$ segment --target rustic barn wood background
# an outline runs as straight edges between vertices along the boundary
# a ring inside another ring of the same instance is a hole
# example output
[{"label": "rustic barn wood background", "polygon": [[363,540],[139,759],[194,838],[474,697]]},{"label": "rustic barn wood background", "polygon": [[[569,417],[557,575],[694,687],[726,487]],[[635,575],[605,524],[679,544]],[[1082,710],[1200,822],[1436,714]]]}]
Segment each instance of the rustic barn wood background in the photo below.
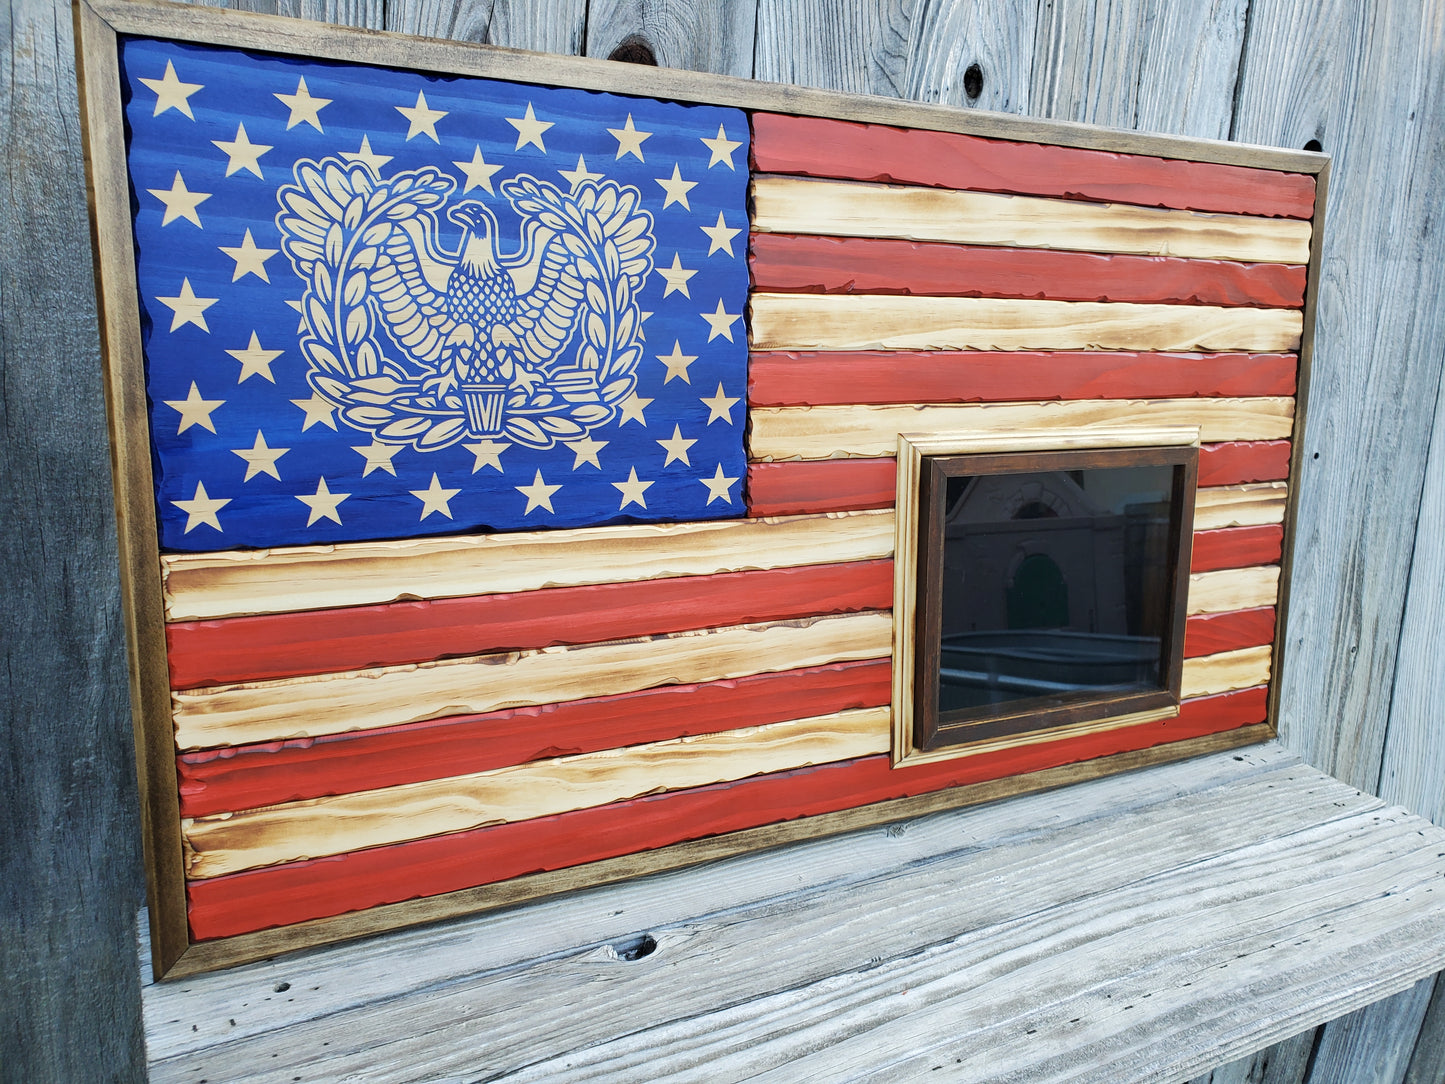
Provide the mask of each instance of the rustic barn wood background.
[{"label": "rustic barn wood background", "polygon": [[[570,54],[652,56],[662,65],[1107,125],[1316,150],[1334,155],[1282,706],[1281,739],[1311,764],[1440,822],[1445,816],[1445,732],[1434,725],[1445,686],[1439,655],[1445,624],[1445,414],[1439,403],[1445,347],[1445,264],[1435,247],[1445,195],[1445,7],[1434,0],[502,0],[265,0],[232,6],[375,28]],[[0,522],[3,526],[6,731],[0,773],[0,1078],[30,1082],[144,1079],[135,922],[143,889],[69,6],[57,0],[15,0],[4,9],[0,276]],[[1212,1074],[1211,1081],[1435,1083],[1445,1077],[1445,989],[1433,981]]]}]

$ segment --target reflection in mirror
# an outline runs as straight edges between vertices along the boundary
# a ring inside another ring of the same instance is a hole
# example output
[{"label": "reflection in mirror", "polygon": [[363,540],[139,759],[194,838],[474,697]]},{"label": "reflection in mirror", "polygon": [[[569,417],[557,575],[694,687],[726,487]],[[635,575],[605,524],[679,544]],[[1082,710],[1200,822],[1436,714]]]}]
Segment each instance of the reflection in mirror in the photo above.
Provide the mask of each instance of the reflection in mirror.
[{"label": "reflection in mirror", "polygon": [[1014,701],[1058,702],[1077,692],[1105,693],[1161,687],[1171,564],[1170,511],[1174,466],[1158,464],[1112,468],[949,477],[945,502],[940,653],[936,696],[940,717],[989,709]]}]

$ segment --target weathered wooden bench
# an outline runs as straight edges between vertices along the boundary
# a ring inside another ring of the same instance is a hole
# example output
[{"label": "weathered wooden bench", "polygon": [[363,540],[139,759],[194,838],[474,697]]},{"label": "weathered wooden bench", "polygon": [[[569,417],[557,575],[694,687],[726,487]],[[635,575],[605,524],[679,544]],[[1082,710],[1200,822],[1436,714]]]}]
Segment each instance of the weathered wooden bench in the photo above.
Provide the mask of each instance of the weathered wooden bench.
[{"label": "weathered wooden bench", "polygon": [[144,993],[152,1081],[178,1081],[733,1081],[1181,1081],[1400,991],[1437,971],[1445,959],[1445,830],[1323,775],[1273,743],[663,874],[480,916],[157,985]]}]

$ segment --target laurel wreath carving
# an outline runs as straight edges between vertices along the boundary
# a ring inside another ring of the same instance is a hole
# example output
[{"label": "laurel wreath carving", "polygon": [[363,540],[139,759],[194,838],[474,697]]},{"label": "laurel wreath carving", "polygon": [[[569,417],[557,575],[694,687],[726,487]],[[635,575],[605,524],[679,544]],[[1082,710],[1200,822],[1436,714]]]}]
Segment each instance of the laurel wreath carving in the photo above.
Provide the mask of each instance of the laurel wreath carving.
[{"label": "laurel wreath carving", "polygon": [[[279,188],[277,224],[294,270],[307,284],[301,305],[307,328],[299,346],[310,364],[306,379],[314,391],[335,406],[346,423],[384,442],[406,444],[422,452],[448,447],[469,435],[460,396],[430,392],[422,382],[438,370],[404,350],[385,350],[370,279],[387,243],[411,221],[424,221],[423,255],[444,264],[455,258],[434,248],[437,216],[457,187],[454,180],[431,165],[382,178],[369,164],[333,158],[296,163],[293,183]],[[636,386],[635,371],[641,357],[641,314],[636,298],[652,269],[652,218],[636,189],[610,181],[584,183],[572,194],[525,174],[501,184],[501,191],[524,222],[534,218],[564,245],[582,289],[577,326],[562,347],[572,357],[551,359],[550,369],[578,366],[597,373],[596,393],[562,394],[544,382],[535,388],[513,386],[507,393],[504,436],[524,445],[544,450],[563,440],[582,439],[593,428],[610,420]],[[427,319],[439,325],[447,316],[434,311]]]}]

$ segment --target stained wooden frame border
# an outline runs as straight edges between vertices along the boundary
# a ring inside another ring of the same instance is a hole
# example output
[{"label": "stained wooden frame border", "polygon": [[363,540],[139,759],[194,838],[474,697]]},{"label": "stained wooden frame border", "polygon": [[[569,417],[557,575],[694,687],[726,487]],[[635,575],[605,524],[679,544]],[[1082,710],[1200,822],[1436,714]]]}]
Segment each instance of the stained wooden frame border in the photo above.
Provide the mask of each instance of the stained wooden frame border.
[{"label": "stained wooden frame border", "polygon": [[[912,549],[916,557],[915,600],[913,746],[930,752],[948,749],[961,756],[980,743],[999,743],[998,748],[1038,730],[1059,730],[1121,718],[1142,721],[1176,716],[1179,712],[1192,531],[1199,445],[1197,438],[1188,444],[1147,447],[1117,447],[1088,450],[930,455],[921,464],[916,517],[899,528],[916,531],[920,539]],[[1130,466],[1170,467],[1168,598],[1166,625],[1160,646],[1160,687],[1113,694],[1077,692],[1058,704],[1046,704],[1039,698],[1014,700],[991,710],[978,708],[966,714],[939,712],[936,698],[919,692],[937,687],[941,665],[942,586],[945,541],[944,520],[947,479],[955,476],[1033,474],[1045,471],[1104,470]]]},{"label": "stained wooden frame border", "polygon": [[[404,36],[273,16],[147,0],[73,0],[80,100],[109,425],[150,916],[153,971],[157,977],[177,977],[312,946],[518,903],[523,901],[947,808],[960,807],[1264,740],[1275,734],[1289,586],[1292,538],[1303,452],[1303,427],[1318,286],[1329,156],[1318,153],[1098,128],[1070,122],[1033,120],[719,76]],[[1279,599],[1267,723],[1000,780],[738,832],[481,887],[214,941],[191,943],[188,928],[150,456],[135,262],[130,216],[118,52],[121,34],[445,74],[483,77],[1006,139],[1294,172],[1317,178]]]}]

